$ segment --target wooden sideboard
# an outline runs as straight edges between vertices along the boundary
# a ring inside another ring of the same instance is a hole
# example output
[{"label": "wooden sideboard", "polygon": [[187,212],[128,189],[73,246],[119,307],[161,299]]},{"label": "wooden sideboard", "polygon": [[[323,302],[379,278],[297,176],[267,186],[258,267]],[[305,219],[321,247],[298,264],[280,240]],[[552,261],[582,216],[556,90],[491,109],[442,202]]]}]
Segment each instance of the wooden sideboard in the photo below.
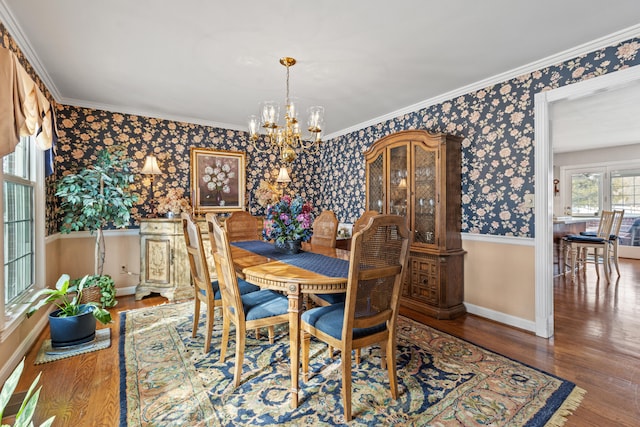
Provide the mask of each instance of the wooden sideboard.
[{"label": "wooden sideboard", "polygon": [[185,300],[193,297],[193,292],[190,281],[190,274],[181,220],[164,218],[141,219],[140,226],[140,245],[141,249],[140,268],[140,282],[137,287],[135,296],[138,300],[151,293],[158,293],[171,301]]},{"label": "wooden sideboard", "polygon": [[[149,218],[140,220],[140,282],[136,288],[135,298],[138,300],[152,293],[158,293],[172,302],[189,299],[194,297],[181,218]],[[218,278],[211,250],[206,224],[204,217],[198,217],[197,221],[201,231],[204,249],[210,274],[212,280]],[[256,217],[259,233],[262,232],[262,217]],[[220,221],[224,223],[224,216]]]}]

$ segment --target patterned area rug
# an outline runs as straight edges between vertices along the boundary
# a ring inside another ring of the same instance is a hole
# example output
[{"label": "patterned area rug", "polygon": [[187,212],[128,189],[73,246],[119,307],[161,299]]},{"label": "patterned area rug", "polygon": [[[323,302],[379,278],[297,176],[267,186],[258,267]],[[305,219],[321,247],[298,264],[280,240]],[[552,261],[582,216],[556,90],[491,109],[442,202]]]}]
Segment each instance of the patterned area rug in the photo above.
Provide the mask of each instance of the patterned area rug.
[{"label": "patterned area rug", "polygon": [[[211,351],[206,356],[203,352],[204,316],[196,338],[191,338],[193,302],[148,307],[121,313],[120,355],[121,359],[121,426],[259,426],[292,425],[299,426],[344,425],[340,388],[341,384],[340,358],[328,359],[325,345],[312,340],[309,381],[301,384],[299,408],[290,410],[287,394],[289,385],[288,327],[276,328],[276,342],[270,346],[265,331],[257,341],[251,331],[247,344],[241,386],[233,389],[234,343],[231,339],[225,362],[219,362],[220,322],[215,325]],[[401,317],[399,322],[398,355],[399,399],[391,400],[386,372],[380,369],[380,352],[378,347],[362,349],[362,362],[353,368],[353,421],[348,425],[468,426],[559,426],[579,404],[585,392],[573,384],[408,319]]]}]

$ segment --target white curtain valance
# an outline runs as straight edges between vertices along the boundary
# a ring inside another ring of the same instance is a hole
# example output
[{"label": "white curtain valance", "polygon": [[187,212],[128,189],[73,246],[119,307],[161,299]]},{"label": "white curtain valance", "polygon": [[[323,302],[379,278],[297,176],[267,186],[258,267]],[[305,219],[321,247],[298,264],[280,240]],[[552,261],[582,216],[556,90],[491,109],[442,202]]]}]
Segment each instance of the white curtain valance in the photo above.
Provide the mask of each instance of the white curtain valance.
[{"label": "white curtain valance", "polygon": [[5,48],[0,48],[0,158],[14,151],[16,146],[19,142],[20,136],[37,135],[36,144],[39,149],[44,150],[51,149],[54,131],[56,133],[54,111],[52,105],[20,63],[14,53]]}]

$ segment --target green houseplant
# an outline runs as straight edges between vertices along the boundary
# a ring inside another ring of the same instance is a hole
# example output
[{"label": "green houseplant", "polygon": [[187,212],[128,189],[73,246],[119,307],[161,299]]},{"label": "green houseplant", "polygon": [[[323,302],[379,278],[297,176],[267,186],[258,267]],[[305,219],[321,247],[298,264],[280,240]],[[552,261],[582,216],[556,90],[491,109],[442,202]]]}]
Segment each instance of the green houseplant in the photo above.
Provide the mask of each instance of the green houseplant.
[{"label": "green houseplant", "polygon": [[[41,374],[38,374],[25,395],[21,405],[16,414],[14,420],[14,426],[33,426],[32,420],[40,394],[41,387],[36,388],[40,378]],[[13,392],[14,392],[24,368],[24,359],[23,359],[14,370],[4,384],[0,393],[0,419],[2,419]],[[55,416],[46,420],[40,427],[46,427],[51,426],[54,420]],[[9,426],[2,423],[2,427]]]},{"label": "green houseplant", "polygon": [[[89,291],[94,287],[99,290],[99,300],[103,308],[108,308],[113,307],[117,304],[115,284],[111,276],[107,275],[89,275],[85,282],[83,296],[86,296]],[[75,291],[83,278],[72,279],[71,283],[70,292]]]},{"label": "green houseplant", "polygon": [[27,314],[27,318],[41,308],[50,304],[54,305],[57,309],[49,315],[49,321],[52,347],[64,347],[79,344],[93,340],[95,336],[96,320],[104,324],[111,322],[111,314],[99,304],[94,302],[81,303],[82,295],[88,276],[84,277],[75,288],[70,288],[70,276],[64,273],[58,280],[54,289],[50,288],[43,289],[36,293]]},{"label": "green houseplant", "polygon": [[77,173],[64,175],[57,184],[56,195],[62,199],[60,207],[64,216],[61,228],[61,233],[69,233],[75,231],[87,230],[96,235],[94,275],[102,275],[105,254],[104,245],[103,228],[110,223],[119,228],[128,226],[130,221],[130,210],[139,197],[135,194],[131,193],[130,189],[134,179],[134,175],[130,168],[130,159],[126,158],[124,152],[118,151],[112,153],[105,149],[99,152],[95,163]]}]

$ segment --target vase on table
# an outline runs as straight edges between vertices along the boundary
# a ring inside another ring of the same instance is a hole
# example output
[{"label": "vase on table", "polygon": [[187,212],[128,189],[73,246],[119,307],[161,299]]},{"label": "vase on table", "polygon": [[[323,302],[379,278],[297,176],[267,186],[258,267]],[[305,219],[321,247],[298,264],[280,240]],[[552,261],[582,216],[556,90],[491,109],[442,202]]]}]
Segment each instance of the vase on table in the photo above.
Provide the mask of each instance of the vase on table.
[{"label": "vase on table", "polygon": [[301,250],[302,240],[290,240],[280,241],[276,240],[274,244],[277,251],[284,254],[298,254]]}]

